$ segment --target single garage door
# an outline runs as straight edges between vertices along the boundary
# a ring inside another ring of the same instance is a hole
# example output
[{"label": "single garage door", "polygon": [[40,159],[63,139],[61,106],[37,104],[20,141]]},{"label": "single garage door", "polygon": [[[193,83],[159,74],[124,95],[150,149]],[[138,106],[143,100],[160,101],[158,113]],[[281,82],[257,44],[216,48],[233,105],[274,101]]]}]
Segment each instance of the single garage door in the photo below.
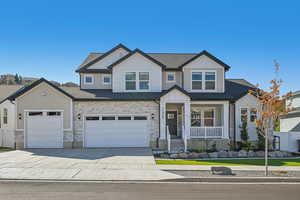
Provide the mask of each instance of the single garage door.
[{"label": "single garage door", "polygon": [[122,116],[89,116],[85,118],[85,147],[149,147],[149,135],[148,122],[147,116],[136,116],[132,115]]},{"label": "single garage door", "polygon": [[62,112],[52,111],[45,112],[39,111],[33,112],[27,112],[26,141],[26,148],[63,148],[63,119]]}]

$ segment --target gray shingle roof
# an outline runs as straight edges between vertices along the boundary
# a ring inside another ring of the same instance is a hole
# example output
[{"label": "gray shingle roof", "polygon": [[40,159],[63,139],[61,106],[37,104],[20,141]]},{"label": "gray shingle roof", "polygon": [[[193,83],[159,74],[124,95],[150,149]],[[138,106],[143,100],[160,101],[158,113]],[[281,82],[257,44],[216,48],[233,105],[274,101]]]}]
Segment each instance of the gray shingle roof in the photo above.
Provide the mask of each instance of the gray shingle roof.
[{"label": "gray shingle roof", "polygon": [[22,85],[0,85],[0,103],[8,97],[17,91],[24,86]]},{"label": "gray shingle roof", "polygon": [[[71,87],[73,88],[65,87],[60,87],[66,92],[73,96],[75,100],[84,100],[88,101],[99,100],[130,100],[134,101],[143,100],[158,100],[163,93],[164,95],[166,91],[158,92],[141,92],[119,93],[113,93],[111,89],[84,89],[84,90],[77,87]],[[241,79],[227,79],[225,82],[225,93],[189,93],[192,100],[227,100],[234,101],[247,94],[249,90],[254,88],[254,86],[245,80]]]}]

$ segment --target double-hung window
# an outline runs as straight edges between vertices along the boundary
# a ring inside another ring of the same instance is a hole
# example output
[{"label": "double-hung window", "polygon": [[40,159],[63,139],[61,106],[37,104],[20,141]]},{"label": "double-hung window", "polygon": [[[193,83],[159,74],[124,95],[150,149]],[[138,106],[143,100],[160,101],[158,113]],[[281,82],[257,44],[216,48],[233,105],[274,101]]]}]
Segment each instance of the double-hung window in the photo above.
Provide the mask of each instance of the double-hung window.
[{"label": "double-hung window", "polygon": [[202,72],[192,72],[192,90],[202,90]]},{"label": "double-hung window", "polygon": [[150,81],[149,76],[149,72],[127,72],[125,76],[125,89],[130,91],[131,90],[149,90],[149,83]]},{"label": "double-hung window", "polygon": [[128,90],[136,90],[136,72],[127,72],[125,76],[125,89]]},{"label": "double-hung window", "polygon": [[205,90],[215,90],[216,80],[216,76],[215,72],[205,72]]},{"label": "double-hung window", "polygon": [[216,88],[216,72],[212,71],[196,71],[192,72],[192,90],[214,91]]},{"label": "double-hung window", "polygon": [[149,88],[149,72],[139,72],[139,89],[142,90],[148,90]]}]

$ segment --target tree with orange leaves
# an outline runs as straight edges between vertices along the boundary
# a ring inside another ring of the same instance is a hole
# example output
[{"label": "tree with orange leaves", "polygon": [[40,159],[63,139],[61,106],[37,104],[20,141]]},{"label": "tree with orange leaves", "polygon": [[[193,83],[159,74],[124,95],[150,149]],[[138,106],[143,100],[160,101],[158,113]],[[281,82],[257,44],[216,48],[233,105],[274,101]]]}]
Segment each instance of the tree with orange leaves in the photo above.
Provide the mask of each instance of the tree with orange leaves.
[{"label": "tree with orange leaves", "polygon": [[258,133],[262,135],[265,139],[265,175],[268,176],[268,157],[269,141],[273,134],[274,126],[273,122],[277,121],[279,119],[280,115],[285,114],[291,110],[290,104],[285,107],[285,109],[282,109],[282,102],[287,102],[286,100],[291,97],[291,92],[285,95],[281,96],[280,93],[280,88],[283,82],[281,79],[278,79],[278,74],[280,66],[275,60],[274,62],[276,78],[270,81],[271,86],[269,87],[269,91],[265,91],[260,89],[250,90],[249,93],[257,97],[258,101],[257,109],[258,115],[256,121],[255,121]]}]

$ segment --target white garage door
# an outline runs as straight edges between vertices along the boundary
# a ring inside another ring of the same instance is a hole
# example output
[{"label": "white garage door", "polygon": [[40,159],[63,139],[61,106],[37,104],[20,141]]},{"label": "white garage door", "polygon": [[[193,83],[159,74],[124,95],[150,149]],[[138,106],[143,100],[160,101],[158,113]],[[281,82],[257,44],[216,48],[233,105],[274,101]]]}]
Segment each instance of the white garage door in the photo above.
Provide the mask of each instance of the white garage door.
[{"label": "white garage door", "polygon": [[85,147],[149,147],[149,131],[147,125],[149,122],[146,116],[133,116],[129,115],[127,116],[90,116],[85,118]]},{"label": "white garage door", "polygon": [[27,113],[26,140],[26,147],[29,148],[62,148],[63,146],[63,121],[62,114],[63,113],[54,111],[55,112],[29,112]]}]

